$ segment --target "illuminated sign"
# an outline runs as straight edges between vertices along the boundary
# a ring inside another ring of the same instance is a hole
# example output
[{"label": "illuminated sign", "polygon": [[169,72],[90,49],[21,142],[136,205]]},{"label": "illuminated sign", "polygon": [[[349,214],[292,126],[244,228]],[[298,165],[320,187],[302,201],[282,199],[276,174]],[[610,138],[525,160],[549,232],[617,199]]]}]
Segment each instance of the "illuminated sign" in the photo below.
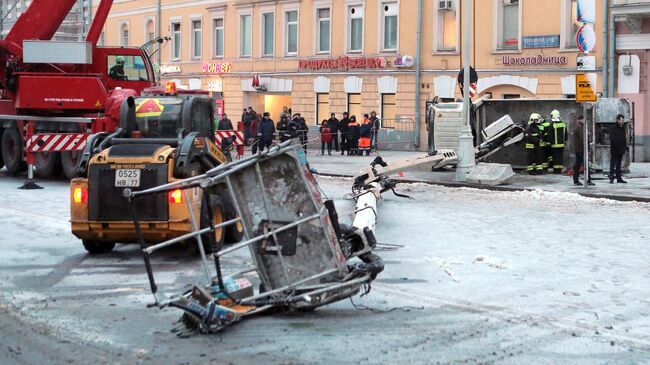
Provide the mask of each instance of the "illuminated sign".
[{"label": "illuminated sign", "polygon": [[213,73],[220,74],[227,73],[231,72],[232,67],[231,63],[227,62],[219,63],[211,62],[207,62],[209,63],[204,63],[202,67],[202,72],[207,73]]},{"label": "illuminated sign", "polygon": [[218,79],[219,80],[213,80],[208,82],[208,91],[213,92],[222,92],[223,88],[223,85],[222,80]]},{"label": "illuminated sign", "polygon": [[161,74],[180,73],[182,72],[181,66],[179,65],[161,65],[160,68],[160,72]]},{"label": "illuminated sign", "polygon": [[322,70],[326,69],[343,71],[351,69],[373,69],[384,68],[389,65],[389,61],[384,57],[355,57],[341,56],[336,58],[320,59],[307,59],[299,60],[299,69],[312,70]]},{"label": "illuminated sign", "polygon": [[568,60],[566,56],[546,56],[540,54],[540,55],[528,57],[521,57],[503,56],[502,61],[503,65],[563,65],[567,64]]}]

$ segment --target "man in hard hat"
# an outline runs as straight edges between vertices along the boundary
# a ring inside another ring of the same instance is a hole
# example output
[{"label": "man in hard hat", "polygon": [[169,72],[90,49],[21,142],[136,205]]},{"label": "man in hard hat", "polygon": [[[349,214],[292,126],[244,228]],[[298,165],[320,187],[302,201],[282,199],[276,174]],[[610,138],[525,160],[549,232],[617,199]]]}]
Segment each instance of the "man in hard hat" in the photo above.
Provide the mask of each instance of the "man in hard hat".
[{"label": "man in hard hat", "polygon": [[552,161],[551,147],[550,138],[550,133],[551,125],[550,121],[549,121],[540,117],[540,120],[538,124],[538,128],[540,129],[540,150],[542,161],[542,172],[546,173]]},{"label": "man in hard hat", "polygon": [[527,172],[531,175],[537,175],[542,173],[543,166],[542,165],[540,141],[541,141],[541,131],[539,124],[541,117],[538,113],[532,113],[529,119],[527,128],[525,132],[525,146],[527,153]]},{"label": "man in hard hat", "polygon": [[561,174],[564,167],[563,162],[564,150],[568,137],[568,133],[566,125],[560,118],[560,112],[554,109],[551,113],[551,124],[549,133],[550,137],[550,144],[552,159],[552,163],[553,173],[557,174]]},{"label": "man in hard hat", "polygon": [[126,59],[124,56],[120,55],[116,57],[116,63],[109,71],[109,77],[110,77],[115,80],[122,81],[127,80],[129,79],[125,76],[124,67]]}]

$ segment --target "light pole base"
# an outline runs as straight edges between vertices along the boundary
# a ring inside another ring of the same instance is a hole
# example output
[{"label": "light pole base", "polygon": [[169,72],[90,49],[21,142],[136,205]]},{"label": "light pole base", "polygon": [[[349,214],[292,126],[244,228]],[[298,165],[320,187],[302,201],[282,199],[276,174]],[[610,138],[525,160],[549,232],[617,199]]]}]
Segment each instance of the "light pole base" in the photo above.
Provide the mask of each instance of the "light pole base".
[{"label": "light pole base", "polygon": [[458,160],[455,181],[462,182],[467,182],[467,176],[472,168],[476,165],[475,160],[475,153],[473,143],[473,138],[470,127],[467,124],[461,131],[459,137]]}]

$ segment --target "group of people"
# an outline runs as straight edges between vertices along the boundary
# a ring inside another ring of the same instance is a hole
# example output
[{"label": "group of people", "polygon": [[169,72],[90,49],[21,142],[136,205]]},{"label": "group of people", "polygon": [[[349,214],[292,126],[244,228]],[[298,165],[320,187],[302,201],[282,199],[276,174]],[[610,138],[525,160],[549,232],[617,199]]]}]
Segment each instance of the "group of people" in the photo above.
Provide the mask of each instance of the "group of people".
[{"label": "group of people", "polygon": [[347,153],[347,155],[363,155],[364,151],[368,156],[372,149],[376,148],[377,138],[377,133],[380,121],[374,110],[369,114],[364,114],[363,122],[359,123],[355,115],[350,116],[348,112],[343,112],[341,121],[336,118],[336,113],[331,113],[330,118],[322,120],[319,129],[321,141],[321,155],[325,155],[325,147],[329,156],[333,149],[343,155]]},{"label": "group of people", "polygon": [[[276,127],[275,122],[271,119],[270,112],[258,113],[250,106],[243,110],[241,118],[244,130],[244,139],[251,148],[253,154],[263,151],[266,147],[267,151],[277,136],[281,142],[294,138],[299,138],[301,143],[306,150],[308,139],[308,127],[305,120],[300,113],[295,113],[290,120],[290,110],[285,106]],[[224,127],[228,126],[232,129],[232,123],[224,123]],[[221,120],[217,129],[221,131]]]},{"label": "group of people", "polygon": [[[553,169],[553,173],[562,174],[564,149],[568,140],[568,134],[567,127],[560,117],[559,111],[553,109],[550,121],[544,120],[539,113],[531,113],[525,133],[525,146],[527,153],[527,172],[532,175],[539,175],[548,172],[549,167]],[[628,148],[625,125],[624,116],[619,114],[616,119],[616,123],[609,129],[610,143],[610,162],[609,181],[611,185],[615,180],[619,183],[627,183],[622,179],[621,166],[623,157]],[[573,179],[574,185],[583,185],[579,180],[580,171],[584,164],[585,149],[584,136],[584,118],[581,114],[574,125],[572,136],[572,144],[574,148],[575,160],[573,167]],[[593,185],[590,174],[586,177],[588,185]]]}]

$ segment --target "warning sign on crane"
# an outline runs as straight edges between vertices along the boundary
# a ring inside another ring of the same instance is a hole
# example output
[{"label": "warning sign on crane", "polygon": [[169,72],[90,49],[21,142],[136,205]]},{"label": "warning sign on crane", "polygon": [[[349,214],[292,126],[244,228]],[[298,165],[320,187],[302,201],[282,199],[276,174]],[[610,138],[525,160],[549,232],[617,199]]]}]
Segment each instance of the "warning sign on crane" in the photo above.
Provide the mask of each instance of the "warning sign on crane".
[{"label": "warning sign on crane", "polygon": [[160,102],[158,99],[146,98],[136,106],[136,117],[149,117],[160,116],[164,110],[164,106]]},{"label": "warning sign on crane", "polygon": [[588,73],[584,74],[576,74],[576,102],[593,102],[597,101],[597,95],[596,91],[597,81],[597,73]]}]

